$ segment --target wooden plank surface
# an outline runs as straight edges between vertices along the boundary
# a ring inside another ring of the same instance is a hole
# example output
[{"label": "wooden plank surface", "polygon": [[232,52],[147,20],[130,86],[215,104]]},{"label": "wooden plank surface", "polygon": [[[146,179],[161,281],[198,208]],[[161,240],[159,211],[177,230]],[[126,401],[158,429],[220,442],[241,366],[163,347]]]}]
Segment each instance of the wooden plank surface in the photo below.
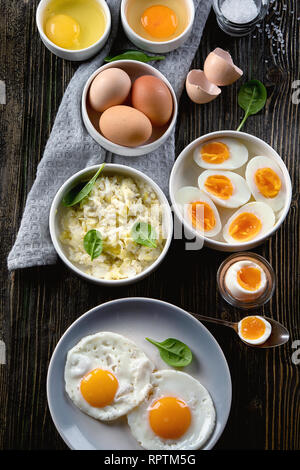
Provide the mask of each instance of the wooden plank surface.
[{"label": "wooden plank surface", "polygon": [[[7,350],[6,365],[0,365],[0,449],[66,449],[51,420],[46,401],[46,377],[48,364],[55,345],[65,330],[78,316],[98,304],[113,299],[130,296],[154,297],[173,303],[185,309],[207,315],[239,320],[243,313],[223,303],[216,289],[216,270],[227,254],[205,249],[197,253],[184,251],[184,241],[174,241],[165,261],[159,270],[143,281],[129,287],[111,289],[96,287],[76,278],[59,261],[56,266],[26,269],[9,274],[6,267],[6,257],[13,243],[19,226],[27,195],[34,181],[37,165],[40,160],[64,91],[77,66],[51,55],[41,43],[35,25],[36,0],[0,0],[0,80],[6,84],[6,104],[0,104],[0,237],[0,339],[5,342]],[[245,78],[259,78],[268,86],[267,108],[257,116],[249,118],[244,130],[263,139],[275,148],[285,161],[292,179],[293,195],[291,208],[284,224],[272,238],[255,250],[270,261],[276,271],[277,287],[271,302],[259,311],[282,322],[290,329],[291,341],[283,347],[266,351],[247,348],[226,328],[207,325],[222,348],[229,364],[233,386],[232,408],[228,423],[215,449],[270,449],[295,450],[300,448],[300,432],[299,365],[292,362],[293,342],[300,339],[299,270],[299,150],[300,106],[292,102],[293,82],[300,79],[300,9],[298,0],[274,2],[278,15],[273,9],[266,22],[278,24],[283,34],[284,49],[278,40],[278,33],[269,38],[263,29],[243,38],[230,38],[218,29],[213,12],[209,18],[193,67],[202,68],[206,55],[217,46],[229,50],[235,61],[245,72]],[[184,93],[180,104],[176,153],[201,134],[221,129],[236,129],[243,114],[237,105],[237,91],[239,83],[224,89],[220,98],[206,106],[193,105]]]}]

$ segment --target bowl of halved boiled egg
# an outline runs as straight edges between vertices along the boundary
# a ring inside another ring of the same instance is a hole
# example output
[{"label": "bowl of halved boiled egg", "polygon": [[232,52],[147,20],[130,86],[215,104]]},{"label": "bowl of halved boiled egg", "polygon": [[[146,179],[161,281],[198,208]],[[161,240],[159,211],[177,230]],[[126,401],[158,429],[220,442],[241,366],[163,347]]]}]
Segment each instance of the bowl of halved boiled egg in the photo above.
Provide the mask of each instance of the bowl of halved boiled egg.
[{"label": "bowl of halved boiled egg", "polygon": [[230,252],[248,250],[260,244],[274,233],[284,221],[290,207],[292,192],[290,176],[284,162],[275,150],[261,139],[246,133],[234,131],[218,131],[200,137],[187,146],[177,159],[172,170],[169,184],[170,196],[174,211],[189,237],[193,236],[204,241],[205,245],[217,250]]}]

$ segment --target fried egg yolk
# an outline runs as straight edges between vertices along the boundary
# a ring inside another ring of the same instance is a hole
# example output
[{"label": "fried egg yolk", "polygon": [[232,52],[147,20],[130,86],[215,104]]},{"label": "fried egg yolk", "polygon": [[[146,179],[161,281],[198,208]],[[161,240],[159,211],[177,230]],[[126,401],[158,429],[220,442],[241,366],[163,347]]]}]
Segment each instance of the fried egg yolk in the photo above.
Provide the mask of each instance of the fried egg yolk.
[{"label": "fried egg yolk", "polygon": [[216,221],[214,213],[212,209],[209,204],[205,202],[198,201],[189,204],[188,209],[188,215],[191,221],[193,227],[201,230],[208,231],[212,230],[216,226]]},{"label": "fried egg yolk", "polygon": [[252,239],[257,236],[260,231],[261,231],[262,225],[261,221],[259,219],[254,213],[245,212],[238,215],[232,222],[229,227],[229,235],[236,240],[244,242]]},{"label": "fried egg yolk", "polygon": [[281,188],[281,181],[279,177],[273,169],[269,168],[259,168],[255,173],[255,183],[258,189],[262,195],[268,198],[272,198],[276,197],[279,192]]},{"label": "fried egg yolk", "polygon": [[190,409],[186,403],[182,400],[174,397],[164,397],[155,401],[151,406],[149,410],[149,420],[151,428],[155,434],[164,439],[176,439],[185,434],[191,423],[191,414]]},{"label": "fried egg yolk", "polygon": [[226,200],[230,198],[232,196],[233,192],[233,186],[229,178],[223,175],[212,175],[207,178],[204,184],[206,191],[207,191],[212,194],[221,199]]},{"label": "fried egg yolk", "polygon": [[51,16],[46,23],[45,27],[45,31],[47,36],[53,43],[62,48],[68,49],[73,47],[80,34],[80,27],[77,21],[68,15],[62,14]]},{"label": "fried egg yolk", "polygon": [[94,407],[98,407],[102,408],[108,405],[113,401],[117,391],[118,387],[118,381],[114,375],[109,371],[98,368],[91,371],[82,378],[80,385],[80,389],[81,393],[84,398],[90,405]]},{"label": "fried egg yolk", "polygon": [[172,36],[175,32],[178,25],[178,20],[175,12],[171,9],[165,6],[160,5],[156,5],[146,9],[143,13],[141,17],[141,21],[142,25],[147,32],[152,36],[159,39],[168,37]]},{"label": "fried egg yolk", "polygon": [[221,142],[212,142],[206,144],[202,146],[201,150],[201,154],[202,158],[206,163],[213,164],[220,164],[229,159],[230,155],[229,149],[227,145]]},{"label": "fried egg yolk", "polygon": [[244,266],[237,274],[237,280],[240,286],[245,289],[249,291],[255,291],[260,288],[261,282],[261,272],[258,268],[251,266]]},{"label": "fried egg yolk", "polygon": [[266,330],[266,326],[263,320],[257,317],[253,316],[249,316],[249,317],[244,318],[241,323],[241,328],[240,333],[245,340],[255,340],[263,336]]}]

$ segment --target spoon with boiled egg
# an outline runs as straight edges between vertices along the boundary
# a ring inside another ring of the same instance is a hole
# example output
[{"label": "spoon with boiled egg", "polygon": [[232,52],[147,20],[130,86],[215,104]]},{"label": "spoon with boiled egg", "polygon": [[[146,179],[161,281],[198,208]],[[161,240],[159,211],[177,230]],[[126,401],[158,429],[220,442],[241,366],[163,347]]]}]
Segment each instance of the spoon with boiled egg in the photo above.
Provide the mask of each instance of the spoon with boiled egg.
[{"label": "spoon with boiled egg", "polygon": [[206,321],[233,328],[243,342],[249,346],[261,348],[269,348],[279,346],[284,344],[288,341],[290,336],[288,330],[280,323],[270,318],[261,316],[254,315],[245,317],[239,322],[232,322],[225,320],[208,317],[190,312],[195,318],[201,321]]}]

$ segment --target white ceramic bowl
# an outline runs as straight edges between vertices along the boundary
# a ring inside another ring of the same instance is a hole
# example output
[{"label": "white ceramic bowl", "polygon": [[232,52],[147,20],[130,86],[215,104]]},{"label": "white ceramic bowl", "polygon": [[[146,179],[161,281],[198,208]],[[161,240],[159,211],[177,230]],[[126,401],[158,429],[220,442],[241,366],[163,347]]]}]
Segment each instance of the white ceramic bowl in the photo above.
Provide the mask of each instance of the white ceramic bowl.
[{"label": "white ceramic bowl", "polygon": [[[132,60],[119,60],[102,66],[93,73],[87,81],[84,88],[82,96],[82,115],[83,121],[88,132],[94,140],[107,150],[115,154],[123,156],[135,157],[147,154],[159,148],[170,136],[175,125],[178,111],[177,99],[174,91],[168,80],[157,70],[148,64]],[[119,68],[125,71],[130,77],[133,83],[135,79],[143,75],[152,75],[162,80],[168,87],[171,93],[173,100],[173,112],[170,122],[165,126],[160,129],[156,128],[148,142],[140,146],[132,148],[119,145],[112,142],[107,139],[100,133],[99,124],[100,113],[94,112],[88,103],[88,91],[93,80],[99,73],[109,68]]]},{"label": "white ceramic bowl", "polygon": [[186,0],[186,4],[189,12],[189,21],[187,26],[185,30],[177,37],[168,41],[159,42],[157,41],[151,41],[144,38],[135,33],[128,23],[126,15],[126,11],[128,0],[122,0],[121,5],[121,19],[122,23],[125,33],[128,38],[133,44],[139,48],[149,52],[156,53],[166,53],[176,49],[183,45],[186,41],[191,33],[194,21],[195,13],[194,3],[193,0]]},{"label": "white ceramic bowl", "polygon": [[90,46],[86,48],[78,50],[71,50],[62,48],[58,46],[48,39],[44,31],[43,25],[43,21],[44,11],[47,6],[51,0],[41,0],[38,6],[36,13],[36,22],[39,33],[42,41],[47,48],[53,53],[59,57],[67,60],[76,61],[83,61],[88,59],[93,56],[103,48],[109,36],[111,28],[111,16],[109,8],[105,0],[96,0],[102,8],[106,18],[106,25],[104,33],[98,41]]},{"label": "white ceramic bowl", "polygon": [[55,196],[51,206],[49,218],[49,225],[51,238],[58,255],[62,260],[74,273],[88,281],[101,285],[114,286],[128,285],[143,279],[158,267],[167,253],[172,239],[173,231],[173,220],[170,207],[166,197],[157,184],[145,174],[137,170],[124,165],[112,164],[106,164],[101,174],[117,174],[131,177],[135,179],[139,179],[150,185],[157,195],[162,207],[163,219],[163,229],[165,234],[166,240],[163,250],[158,258],[147,268],[139,274],[130,278],[119,280],[109,280],[99,279],[85,273],[69,260],[64,250],[63,244],[60,242],[59,237],[61,231],[60,222],[60,211],[62,208],[61,203],[62,199],[66,193],[80,182],[88,180],[96,173],[100,165],[88,167],[78,172],[68,179],[61,187]]},{"label": "white ceramic bowl", "polygon": [[[274,160],[279,166],[283,173],[286,190],[286,198],[284,206],[277,214],[275,224],[271,230],[263,236],[259,237],[252,241],[238,244],[230,244],[223,241],[221,233],[217,236],[221,240],[204,237],[204,245],[219,251],[230,252],[247,251],[257,246],[275,233],[283,222],[287,214],[290,207],[292,194],[292,189],[290,177],[287,169],[282,159],[272,147],[262,140],[252,135],[243,132],[231,131],[217,131],[204,135],[190,143],[181,153],[176,160],[170,176],[169,187],[170,197],[175,215],[179,221],[183,224],[187,234],[190,236],[194,236],[199,239],[199,234],[184,220],[180,210],[175,201],[175,195],[178,189],[184,186],[193,186],[198,187],[198,177],[203,170],[193,161],[193,153],[194,149],[208,140],[228,137],[238,139],[246,144],[249,151],[249,160],[256,155],[266,156]],[[221,221],[223,226],[225,222],[237,209],[226,209],[220,213]],[[244,167],[232,171],[243,172]]]}]

